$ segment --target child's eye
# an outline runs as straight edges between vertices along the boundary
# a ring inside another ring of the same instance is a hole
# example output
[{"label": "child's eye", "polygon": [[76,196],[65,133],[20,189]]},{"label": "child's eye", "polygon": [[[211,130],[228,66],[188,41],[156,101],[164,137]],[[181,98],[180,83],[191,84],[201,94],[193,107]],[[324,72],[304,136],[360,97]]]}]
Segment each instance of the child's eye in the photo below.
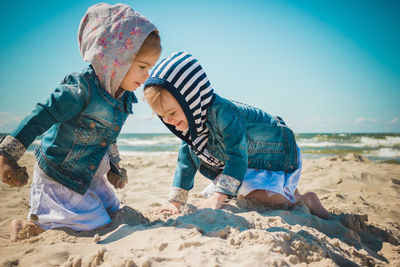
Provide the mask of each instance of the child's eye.
[{"label": "child's eye", "polygon": [[140,68],[144,70],[145,69],[148,67],[144,66],[139,66]]},{"label": "child's eye", "polygon": [[170,113],[170,116],[176,115],[174,114],[177,112],[174,112]]}]

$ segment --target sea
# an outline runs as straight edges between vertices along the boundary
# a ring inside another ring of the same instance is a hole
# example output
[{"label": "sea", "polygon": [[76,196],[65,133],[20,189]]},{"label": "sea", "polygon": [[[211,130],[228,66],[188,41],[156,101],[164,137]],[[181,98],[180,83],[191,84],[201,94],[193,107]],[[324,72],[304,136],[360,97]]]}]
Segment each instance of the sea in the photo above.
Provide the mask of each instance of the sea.
[{"label": "sea", "polygon": [[[303,158],[310,158],[314,159],[327,156],[343,155],[344,156],[349,153],[358,153],[363,155],[374,161],[400,164],[400,133],[297,133],[296,140],[302,152]],[[140,134],[136,133],[132,134],[125,133],[120,135],[117,141],[121,155],[161,154],[169,153],[178,151],[181,142],[178,138],[171,134]],[[40,138],[37,138],[28,149],[29,152],[33,152],[36,145],[40,143]]]}]

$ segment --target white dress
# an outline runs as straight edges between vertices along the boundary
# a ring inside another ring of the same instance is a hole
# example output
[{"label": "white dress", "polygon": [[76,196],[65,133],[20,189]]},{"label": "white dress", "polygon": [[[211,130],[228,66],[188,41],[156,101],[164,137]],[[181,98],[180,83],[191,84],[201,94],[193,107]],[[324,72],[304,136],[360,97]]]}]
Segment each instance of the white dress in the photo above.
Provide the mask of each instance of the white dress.
[{"label": "white dress", "polygon": [[116,196],[111,185],[105,176],[110,169],[109,158],[107,153],[103,158],[93,178],[90,187],[83,196],[73,191],[48,177],[40,168],[37,163],[35,164],[32,184],[30,190],[30,208],[27,219],[35,223],[42,228],[46,230],[59,227],[67,227],[77,231],[87,231],[95,229],[112,222],[108,213],[119,209],[119,201]]},{"label": "white dress", "polygon": [[[238,195],[246,196],[253,191],[258,189],[265,190],[269,196],[276,194],[280,194],[292,202],[296,201],[295,200],[294,194],[300,177],[302,165],[301,153],[299,148],[297,148],[298,154],[298,168],[294,171],[290,173],[285,173],[282,171],[271,171],[259,169],[254,169],[248,168],[245,174],[241,187],[239,188]],[[219,177],[218,177],[211,183],[202,191],[202,195],[206,198],[211,197],[215,190],[217,181],[218,181]]]}]

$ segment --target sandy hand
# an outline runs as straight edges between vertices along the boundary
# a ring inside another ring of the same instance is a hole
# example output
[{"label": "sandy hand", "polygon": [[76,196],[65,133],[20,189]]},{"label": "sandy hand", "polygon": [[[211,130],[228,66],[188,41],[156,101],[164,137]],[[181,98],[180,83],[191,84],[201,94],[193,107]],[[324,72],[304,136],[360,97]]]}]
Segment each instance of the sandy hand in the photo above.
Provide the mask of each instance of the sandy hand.
[{"label": "sandy hand", "polygon": [[125,187],[125,186],[128,182],[127,176],[127,172],[125,168],[119,168],[120,173],[121,171],[122,176],[110,170],[107,174],[107,178],[109,182],[113,185],[115,189],[121,189]]},{"label": "sandy hand", "polygon": [[165,213],[178,214],[180,213],[180,209],[182,205],[178,202],[174,201],[172,201],[167,205],[165,205],[156,209],[155,211],[159,213]]},{"label": "sandy hand", "polygon": [[213,209],[220,209],[222,206],[223,202],[227,199],[228,199],[228,196],[222,193],[216,192],[214,192],[214,193],[210,198],[206,199],[203,201],[197,206],[199,210],[200,209],[210,208]]},{"label": "sandy hand", "polygon": [[17,164],[17,163],[12,161],[6,157],[2,155],[0,155],[0,174],[1,180],[5,183],[10,185],[11,186],[16,186],[20,187],[25,185],[28,181],[29,175],[27,174],[26,167],[22,167]]}]

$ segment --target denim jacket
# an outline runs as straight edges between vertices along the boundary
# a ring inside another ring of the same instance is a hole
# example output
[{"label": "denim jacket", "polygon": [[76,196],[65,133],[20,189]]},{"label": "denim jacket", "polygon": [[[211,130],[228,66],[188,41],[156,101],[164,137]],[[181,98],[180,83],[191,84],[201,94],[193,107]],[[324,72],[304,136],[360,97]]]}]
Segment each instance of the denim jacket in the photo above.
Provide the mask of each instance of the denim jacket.
[{"label": "denim jacket", "polygon": [[45,132],[40,145],[37,146],[35,153],[38,165],[50,177],[61,184],[80,194],[84,194],[89,187],[92,179],[105,153],[109,152],[111,147],[115,142],[128,115],[132,113],[132,103],[138,103],[133,92],[125,91],[120,99],[115,98],[105,91],[93,69],[90,65],[81,73],[73,73],[67,76],[46,102],[37,104],[35,108],[1,144],[1,149],[6,151],[17,161],[24,150],[39,136]]},{"label": "denim jacket", "polygon": [[247,168],[263,169],[273,171],[293,172],[298,166],[296,141],[293,133],[280,117],[274,117],[259,109],[240,103],[226,100],[214,93],[214,100],[208,109],[206,124],[210,131],[207,144],[208,151],[218,159],[225,162],[225,167],[221,170],[204,162],[191,150],[186,142],[182,142],[180,147],[173,185],[169,199],[183,203],[187,202],[188,190],[193,188],[195,174],[197,170],[212,181],[220,174],[216,191],[235,196],[243,179]]},{"label": "denim jacket", "polygon": [[211,180],[219,177],[216,186],[216,191],[235,196],[248,168],[264,169],[274,171],[291,172],[298,168],[297,157],[297,147],[293,133],[279,117],[273,117],[259,109],[243,104],[229,101],[215,94],[213,89],[204,70],[196,58],[185,52],[175,52],[156,66],[145,83],[145,90],[152,86],[161,87],[172,95],[181,107],[186,117],[188,125],[187,130],[181,131],[173,125],[163,121],[166,126],[173,133],[183,141],[179,151],[178,160],[172,189],[170,193],[169,200],[186,203],[189,190],[193,187],[195,172],[199,171]]}]

